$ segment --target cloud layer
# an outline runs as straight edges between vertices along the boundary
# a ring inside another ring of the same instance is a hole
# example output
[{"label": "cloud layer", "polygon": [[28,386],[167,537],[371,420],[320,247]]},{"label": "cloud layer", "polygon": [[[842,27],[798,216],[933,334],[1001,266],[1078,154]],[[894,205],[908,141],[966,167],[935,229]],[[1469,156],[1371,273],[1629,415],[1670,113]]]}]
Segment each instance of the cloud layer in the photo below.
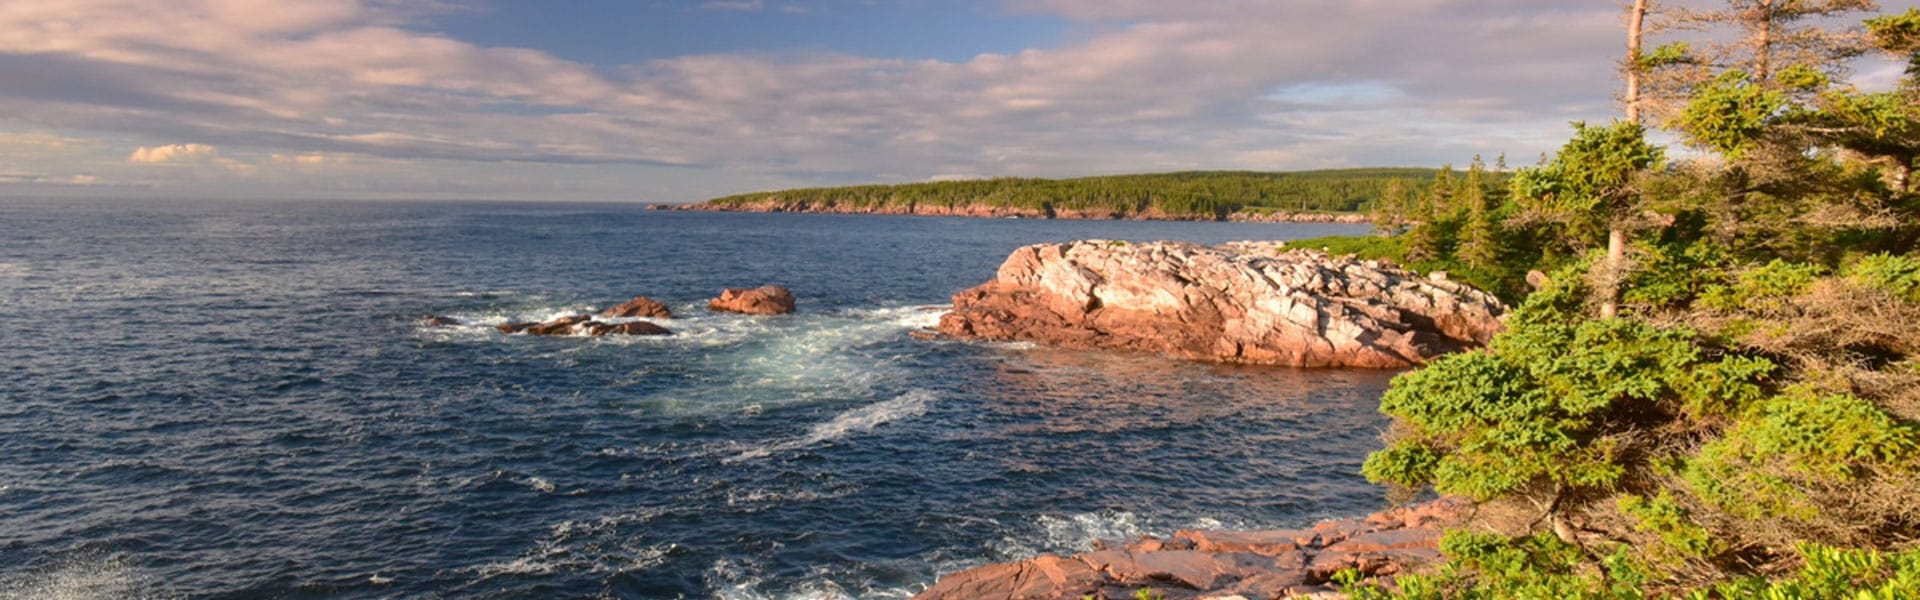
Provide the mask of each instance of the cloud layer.
[{"label": "cloud layer", "polygon": [[[372,0],[180,0],[16,0],[0,5],[0,133],[10,130],[132,141],[130,163],[201,163],[234,177],[257,176],[234,164],[292,169],[406,164],[423,183],[499,162],[609,180],[603,188],[618,187],[620,169],[688,179],[667,201],[738,191],[740,181],[913,180],[936,176],[1061,175],[1199,168],[1283,169],[1349,165],[1434,164],[1504,151],[1529,159],[1563,137],[1566,121],[1612,115],[1612,63],[1621,45],[1617,6],[1588,0],[1189,0],[1008,0],[1006,11],[1054,15],[1074,24],[1059,45],[957,61],[885,59],[830,52],[689,55],[629,65],[582,65],[533,49],[480,46],[431,32],[432,14]],[[762,2],[709,2],[710,8],[761,8]]]}]

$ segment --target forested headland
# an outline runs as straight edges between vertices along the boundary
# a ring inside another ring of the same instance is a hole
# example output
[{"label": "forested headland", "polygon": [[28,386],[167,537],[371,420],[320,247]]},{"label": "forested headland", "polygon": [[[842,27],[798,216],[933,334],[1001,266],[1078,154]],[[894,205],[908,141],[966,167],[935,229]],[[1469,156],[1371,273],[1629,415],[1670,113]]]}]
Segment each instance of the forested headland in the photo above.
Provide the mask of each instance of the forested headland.
[{"label": "forested headland", "polygon": [[816,212],[873,214],[908,214],[1046,218],[1132,218],[1198,220],[1337,220],[1362,221],[1392,188],[1408,189],[1435,177],[1435,168],[1368,168],[1288,172],[1204,171],[1088,177],[1067,179],[1008,178],[796,189],[733,195],[675,208],[693,210],[729,210],[771,212]]},{"label": "forested headland", "polygon": [[[1377,203],[1375,236],[1310,240],[1304,244],[1443,271],[1489,288],[1520,304],[1488,349],[1452,355],[1396,378],[1380,405],[1395,421],[1363,473],[1411,498],[1434,492],[1475,500],[1478,515],[1441,542],[1446,563],[1398,579],[1392,590],[1355,583],[1358,598],[1920,598],[1920,199],[1910,178],[1920,149],[1920,10],[1874,16],[1872,1],[1723,0],[1712,10],[1659,10],[1651,0],[1637,0],[1628,7],[1622,119],[1574,124],[1571,138],[1549,158],[1497,183],[1479,163]],[[1893,89],[1868,91],[1849,84],[1847,66],[1868,53],[1906,64],[1905,78]],[[1683,157],[1649,138],[1650,128],[1661,128],[1695,151]]]}]

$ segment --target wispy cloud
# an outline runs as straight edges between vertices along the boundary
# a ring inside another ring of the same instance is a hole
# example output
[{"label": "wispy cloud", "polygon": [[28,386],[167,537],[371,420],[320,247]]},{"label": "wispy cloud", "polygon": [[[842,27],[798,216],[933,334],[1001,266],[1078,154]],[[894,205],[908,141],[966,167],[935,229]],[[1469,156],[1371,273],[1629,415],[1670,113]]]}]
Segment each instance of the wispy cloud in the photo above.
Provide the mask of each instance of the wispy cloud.
[{"label": "wispy cloud", "polygon": [[766,4],[761,0],[715,0],[701,3],[700,8],[707,10],[737,11],[746,12],[757,12],[764,9]]}]

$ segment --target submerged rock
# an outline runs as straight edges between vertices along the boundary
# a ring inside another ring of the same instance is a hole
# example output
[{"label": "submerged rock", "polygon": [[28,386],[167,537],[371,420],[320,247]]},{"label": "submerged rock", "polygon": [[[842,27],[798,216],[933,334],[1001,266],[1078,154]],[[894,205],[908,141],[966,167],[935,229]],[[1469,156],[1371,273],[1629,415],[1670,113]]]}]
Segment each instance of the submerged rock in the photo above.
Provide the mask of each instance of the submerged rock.
[{"label": "submerged rock", "polygon": [[1462,519],[1471,505],[1462,499],[1445,498],[1415,506],[1388,510],[1367,517],[1323,522],[1307,529],[1254,531],[1179,531],[1170,540],[1147,536],[1119,547],[1103,547],[1071,557],[1047,556],[1021,561],[986,565],[948,575],[915,596],[915,600],[1032,600],[1131,599],[1144,587],[1154,596],[1171,600],[1238,597],[1253,599],[1297,597],[1336,591],[1331,577],[1350,568],[1364,577],[1387,580],[1413,567],[1439,560],[1438,543],[1445,527]]},{"label": "submerged rock", "polygon": [[462,324],[460,320],[449,317],[429,314],[423,317],[422,322],[425,326],[438,327],[458,326]]},{"label": "submerged rock", "polygon": [[633,317],[648,318],[661,318],[668,319],[673,318],[670,308],[665,304],[645,296],[638,296],[630,300],[601,312],[599,316],[610,318],[629,318]]},{"label": "submerged rock", "polygon": [[539,323],[509,323],[496,326],[497,330],[503,333],[525,333],[531,335],[547,335],[551,336],[582,335],[600,336],[607,335],[672,335],[671,331],[656,324],[644,321],[637,321],[621,323],[610,323],[596,320],[586,315],[570,315]]},{"label": "submerged rock", "polygon": [[1135,243],[1096,240],[1018,248],[1002,265],[993,280],[955,295],[953,310],[940,319],[940,332],[961,339],[1021,340],[1071,348],[1138,350],[1202,360],[1311,367],[1399,368],[1420,364],[1438,355],[1483,345],[1500,329],[1504,307],[1494,296],[1456,282],[1425,278],[1385,263],[1283,248],[1283,244],[1242,242],[1212,248],[1177,242]]},{"label": "submerged rock", "polygon": [[586,325],[586,333],[596,336],[607,335],[670,335],[672,332],[656,324],[644,321],[635,321],[617,324],[598,322],[591,322]]},{"label": "submerged rock", "polygon": [[758,315],[774,315],[792,312],[796,305],[795,300],[790,291],[783,287],[775,285],[767,285],[751,289],[729,288],[723,290],[721,296],[710,301],[708,307],[710,311],[729,312]]}]

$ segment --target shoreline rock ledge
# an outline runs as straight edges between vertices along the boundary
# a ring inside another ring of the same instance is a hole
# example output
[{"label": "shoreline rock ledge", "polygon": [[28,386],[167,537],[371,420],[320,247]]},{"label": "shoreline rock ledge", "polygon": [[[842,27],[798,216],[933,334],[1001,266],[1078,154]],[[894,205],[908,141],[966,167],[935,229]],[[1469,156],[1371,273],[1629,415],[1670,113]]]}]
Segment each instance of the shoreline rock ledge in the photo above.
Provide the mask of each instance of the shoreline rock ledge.
[{"label": "shoreline rock ledge", "polygon": [[1216,247],[1177,242],[1134,243],[1100,240],[1026,246],[1013,252],[989,282],[954,295],[953,310],[940,319],[939,332],[954,338],[1031,342],[1076,349],[1145,351],[1198,360],[1305,367],[1403,368],[1419,365],[1440,355],[1485,345],[1501,328],[1505,307],[1494,296],[1457,282],[1420,276],[1385,262],[1330,256],[1324,252],[1286,248],[1282,242],[1236,242]]},{"label": "shoreline rock ledge", "polygon": [[991,564],[949,574],[912,598],[916,600],[1116,600],[1136,598],[1138,590],[1149,589],[1148,596],[1167,600],[1218,599],[1260,600],[1309,597],[1340,597],[1334,575],[1350,569],[1365,580],[1388,585],[1394,576],[1442,559],[1437,546],[1445,528],[1459,523],[1473,508],[1462,498],[1444,497],[1426,503],[1383,511],[1366,517],[1324,521],[1307,529],[1246,531],[1180,531],[1165,539],[1148,536],[1126,543],[1101,541],[1093,550],[1070,557],[1045,556],[1009,563]]}]

